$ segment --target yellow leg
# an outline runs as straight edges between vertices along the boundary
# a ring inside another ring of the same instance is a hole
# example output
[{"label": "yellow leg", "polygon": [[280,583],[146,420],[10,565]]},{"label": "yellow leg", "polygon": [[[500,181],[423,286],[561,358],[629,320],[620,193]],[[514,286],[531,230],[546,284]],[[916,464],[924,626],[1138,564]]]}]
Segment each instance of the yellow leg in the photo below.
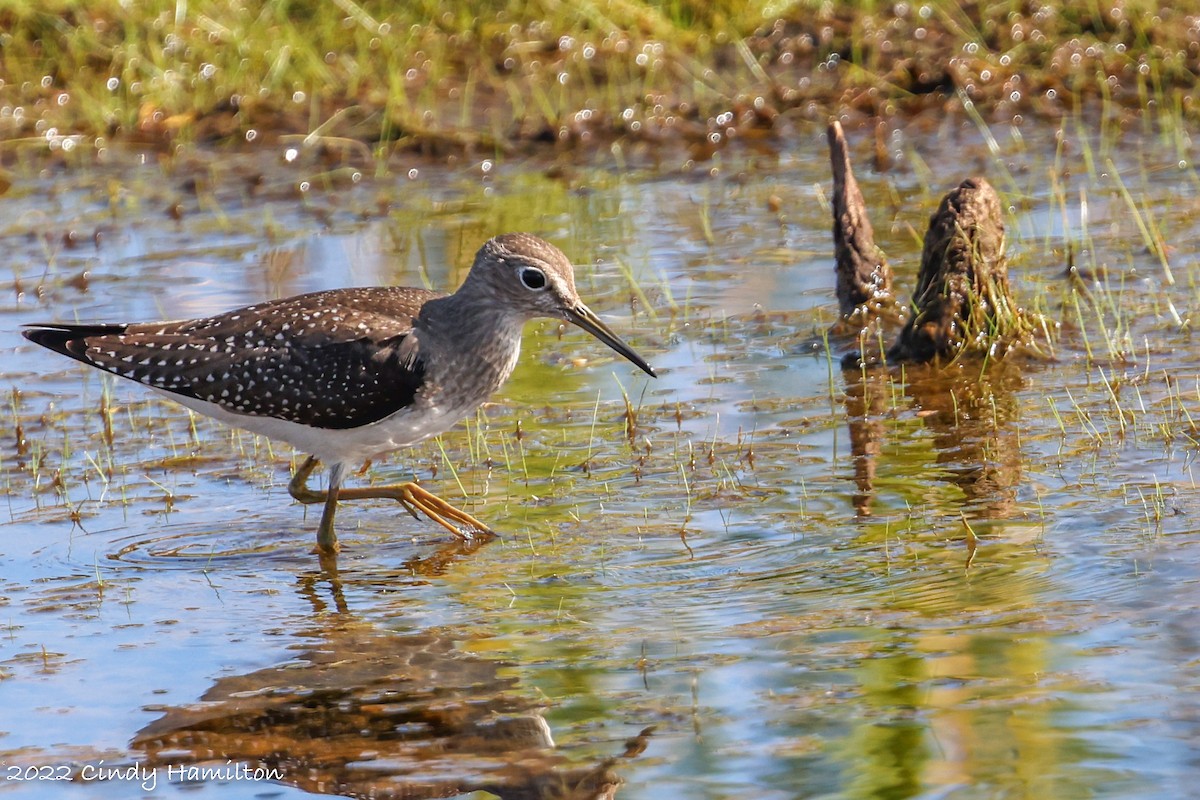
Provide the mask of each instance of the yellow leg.
[{"label": "yellow leg", "polygon": [[397,501],[417,520],[422,513],[460,539],[469,542],[478,536],[491,537],[495,535],[494,531],[470,515],[429,492],[414,482],[376,487],[341,488],[342,465],[335,465],[331,470],[330,489],[326,491],[313,490],[307,486],[307,481],[319,463],[315,457],[309,456],[296,472],[287,488],[293,498],[304,504],[325,503],[318,534],[318,552],[336,553],[339,548],[333,526],[333,520],[338,500],[389,499]]},{"label": "yellow leg", "polygon": [[292,497],[301,503],[308,504],[323,503],[324,507],[318,529],[316,552],[323,555],[331,555],[339,552],[340,547],[334,527],[334,519],[340,494],[340,485],[344,469],[342,464],[334,464],[330,470],[329,488],[325,491],[317,491],[307,487],[307,481],[320,462],[314,457],[310,455],[297,471],[289,483],[288,490]]},{"label": "yellow leg", "polygon": [[289,494],[301,504],[312,504],[326,501],[326,493],[313,490],[307,486],[307,481],[319,463],[318,458],[309,455],[293,476],[288,486]]},{"label": "yellow leg", "polygon": [[478,535],[489,537],[497,535],[488,526],[413,482],[383,486],[342,489],[339,496],[344,500],[373,499],[392,499],[397,501],[417,519],[421,513],[464,541],[473,540]]}]

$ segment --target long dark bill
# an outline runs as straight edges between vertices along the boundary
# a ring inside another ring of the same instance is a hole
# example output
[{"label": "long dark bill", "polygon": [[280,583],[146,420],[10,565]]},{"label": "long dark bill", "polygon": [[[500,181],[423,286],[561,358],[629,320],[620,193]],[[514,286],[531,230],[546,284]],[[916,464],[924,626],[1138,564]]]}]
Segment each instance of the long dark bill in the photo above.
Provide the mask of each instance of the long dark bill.
[{"label": "long dark bill", "polygon": [[656,372],[637,352],[613,332],[583,303],[579,303],[576,307],[565,310],[567,319],[580,327],[640,368],[652,377],[657,377]]}]

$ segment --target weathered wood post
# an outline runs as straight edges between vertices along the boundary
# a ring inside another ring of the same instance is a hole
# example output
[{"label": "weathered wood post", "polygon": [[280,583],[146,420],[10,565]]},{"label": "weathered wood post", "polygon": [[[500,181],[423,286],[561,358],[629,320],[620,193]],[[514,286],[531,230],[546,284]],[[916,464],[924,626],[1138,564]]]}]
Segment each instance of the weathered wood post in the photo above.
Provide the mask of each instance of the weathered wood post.
[{"label": "weathered wood post", "polygon": [[[925,240],[912,311],[894,344],[886,352],[890,361],[927,362],[937,359],[951,360],[965,353],[999,358],[1016,344],[1032,344],[1032,323],[1010,296],[1005,255],[1005,232],[1000,201],[995,189],[982,177],[970,177],[946,195],[931,219]],[[894,301],[891,269],[875,242],[862,194],[855,180],[842,128],[836,120],[829,125],[828,133],[834,185],[832,207],[840,325],[858,326],[863,352],[849,359],[856,364],[877,358],[866,353],[868,325],[879,333],[879,323],[902,321],[905,312]]]},{"label": "weathered wood post", "polygon": [[1013,341],[1028,333],[1028,324],[1010,296],[1005,255],[1005,231],[999,197],[988,181],[981,177],[971,177],[947,194],[932,217],[924,242],[921,266],[913,299],[915,310],[887,355],[893,360],[924,362],[939,358],[951,359],[965,352],[1001,357]]},{"label": "weathered wood post", "polygon": [[884,255],[875,243],[873,231],[861,191],[854,176],[841,124],[835,121],[828,126],[828,137],[833,173],[832,207],[839,310],[842,319],[851,322],[866,322],[872,316],[893,308],[895,303],[892,287],[892,273]]}]

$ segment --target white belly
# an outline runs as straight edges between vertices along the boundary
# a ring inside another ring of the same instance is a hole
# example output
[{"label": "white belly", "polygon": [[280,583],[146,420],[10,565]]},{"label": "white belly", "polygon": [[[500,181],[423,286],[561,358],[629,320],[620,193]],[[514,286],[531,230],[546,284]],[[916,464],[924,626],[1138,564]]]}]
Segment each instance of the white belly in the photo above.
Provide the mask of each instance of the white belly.
[{"label": "white belly", "polygon": [[298,450],[313,455],[326,464],[345,462],[352,464],[381,455],[392,450],[410,446],[447,431],[468,414],[473,408],[447,408],[439,406],[422,406],[418,414],[407,408],[374,423],[350,429],[328,429],[314,428],[281,419],[233,413],[214,403],[161,391],[166,396],[192,410],[226,424],[290,444]]}]

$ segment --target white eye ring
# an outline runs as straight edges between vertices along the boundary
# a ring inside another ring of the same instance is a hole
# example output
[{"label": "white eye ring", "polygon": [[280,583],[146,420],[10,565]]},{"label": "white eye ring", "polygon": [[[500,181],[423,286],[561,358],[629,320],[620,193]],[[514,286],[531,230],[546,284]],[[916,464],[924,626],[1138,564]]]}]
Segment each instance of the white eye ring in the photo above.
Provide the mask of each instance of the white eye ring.
[{"label": "white eye ring", "polygon": [[541,270],[531,267],[524,267],[519,270],[518,275],[523,286],[533,291],[541,291],[546,289],[548,282],[545,275]]}]

